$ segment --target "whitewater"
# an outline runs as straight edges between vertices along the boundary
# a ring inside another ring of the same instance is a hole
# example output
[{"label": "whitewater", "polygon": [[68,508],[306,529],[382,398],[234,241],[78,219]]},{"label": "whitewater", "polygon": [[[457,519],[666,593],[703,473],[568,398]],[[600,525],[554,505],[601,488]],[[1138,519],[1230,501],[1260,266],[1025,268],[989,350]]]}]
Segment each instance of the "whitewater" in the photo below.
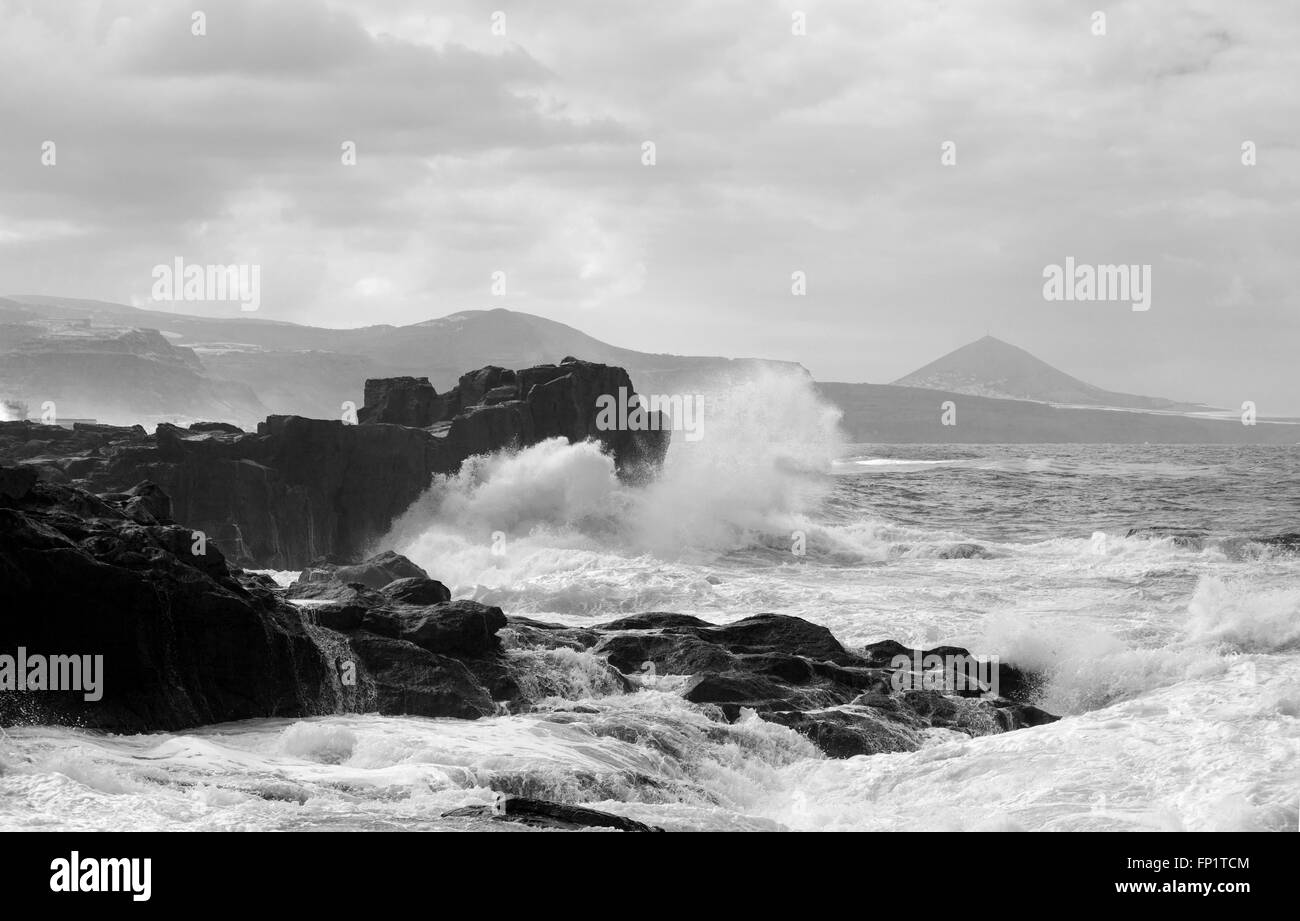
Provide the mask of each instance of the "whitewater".
[{"label": "whitewater", "polygon": [[919,751],[830,760],[797,733],[750,715],[726,725],[677,695],[682,676],[661,676],[623,695],[589,652],[529,649],[507,628],[502,637],[542,703],[533,712],[468,721],[359,715],[230,723],[183,732],[120,736],[41,726],[11,727],[0,734],[0,829],[461,829],[467,821],[440,817],[447,809],[491,801],[495,791],[581,803],[674,830],[1298,830],[1300,815],[1300,555],[1259,538],[1300,530],[1300,447],[846,445],[836,415],[804,376],[774,374],[707,396],[699,441],[674,440],[660,477],[644,485],[625,485],[597,445],[554,441],[472,460],[455,476],[439,478],[376,549],[396,548],[462,597],[553,623],[590,624],[641,611],[675,611],[722,623],[762,612],[788,613],[825,625],[848,647],[888,638],[921,648],[952,643],[1042,673],[1040,706],[1064,718],[1056,723],[981,738],[933,729]]}]

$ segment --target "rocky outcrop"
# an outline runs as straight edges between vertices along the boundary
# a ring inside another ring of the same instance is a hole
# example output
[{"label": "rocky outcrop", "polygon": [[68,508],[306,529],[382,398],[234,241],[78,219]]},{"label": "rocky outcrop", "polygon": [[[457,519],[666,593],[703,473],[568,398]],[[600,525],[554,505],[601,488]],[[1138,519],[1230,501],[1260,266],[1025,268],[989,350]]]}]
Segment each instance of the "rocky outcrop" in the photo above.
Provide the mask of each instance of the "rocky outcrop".
[{"label": "rocky outcrop", "polygon": [[761,614],[720,625],[677,613],[643,613],[596,626],[568,627],[506,614],[496,607],[458,598],[408,560],[390,551],[353,566],[321,565],[289,589],[231,566],[217,547],[167,518],[168,498],[155,484],[98,497],[79,488],[37,480],[32,469],[0,467],[0,583],[10,615],[0,620],[0,656],[103,656],[98,689],[56,690],[14,684],[14,665],[0,662],[0,723],[65,723],[120,732],[167,730],[244,718],[358,712],[472,719],[527,710],[564,691],[563,684],[538,678],[527,663],[539,651],[568,650],[593,656],[602,694],[633,693],[643,686],[673,691],[720,721],[736,721],[747,711],[803,734],[832,758],[916,749],[936,728],[975,736],[1036,725],[1056,718],[1029,704],[1035,677],[1002,664],[988,687],[977,681],[954,683],[932,673],[928,657],[969,657],[959,646],[916,651],[891,640],[848,650],[824,627],[790,615]]},{"label": "rocky outcrop", "polygon": [[480,805],[466,806],[443,813],[443,817],[473,819],[496,822],[507,822],[537,828],[560,830],[575,830],[587,828],[606,828],[620,831],[643,832],[663,832],[664,829],[599,810],[529,798],[500,796],[494,806]]},{"label": "rocky outcrop", "polygon": [[[305,585],[329,587],[329,597],[300,605],[267,578],[232,568],[217,548],[186,527],[133,513],[135,502],[159,500],[155,487],[132,494],[96,496],[74,487],[36,481],[31,470],[0,467],[0,581],[8,616],[0,620],[0,654],[12,657],[102,656],[97,687],[77,690],[47,690],[41,683],[20,682],[0,664],[0,725],[24,722],[63,723],[122,732],[175,729],[245,718],[359,712],[475,718],[496,712],[498,701],[517,698],[497,633],[507,622],[501,609],[450,599],[441,583],[418,576],[399,577],[381,591],[325,578]],[[420,571],[402,557],[388,553],[357,567],[368,573]]]},{"label": "rocky outcrop", "polygon": [[561,437],[573,441],[596,439],[610,452],[621,475],[631,480],[656,470],[668,446],[668,430],[602,430],[597,424],[597,398],[632,386],[625,370],[576,360],[517,371],[489,367],[463,376],[459,385],[440,398],[418,378],[367,381],[367,405],[357,414],[363,425],[293,416],[270,416],[251,434],[223,424],[198,423],[186,429],[162,423],[151,436],[141,428],[76,424],[72,430],[26,422],[0,423],[0,462],[32,468],[46,481],[78,485],[98,493],[122,493],[146,481],[159,487],[172,501],[170,517],[201,533],[235,563],[253,568],[298,569],[325,561],[355,564],[429,485],[434,474],[454,472],[471,456]]},{"label": "rocky outcrop", "polygon": [[364,407],[358,411],[358,419],[363,424],[394,424],[415,427],[426,427],[438,420],[435,411],[436,393],[428,378],[397,377],[366,380],[364,388]]},{"label": "rocky outcrop", "polygon": [[1300,553],[1300,532],[1290,532],[1255,539],[1258,543],[1281,552],[1294,553]]},{"label": "rocky outcrop", "polygon": [[[430,582],[428,573],[399,554],[392,551],[386,551],[356,564],[335,564],[323,561],[302,571],[296,584],[298,588],[318,583],[359,583],[367,587],[378,589],[401,580],[417,579]],[[449,595],[441,600],[449,600]]]},{"label": "rocky outcrop", "polygon": [[603,625],[591,649],[626,674],[651,675],[656,683],[668,675],[690,676],[680,691],[687,700],[717,709],[728,720],[737,720],[745,709],[802,733],[832,757],[918,749],[927,730],[947,729],[975,736],[1052,722],[1056,718],[1027,702],[1037,678],[1007,664],[997,665],[996,680],[999,696],[941,674],[914,673],[913,664],[934,656],[950,661],[959,656],[970,658],[969,650],[956,646],[917,651],[889,640],[856,650],[845,649],[828,629],[796,617],[764,613],[719,627],[682,614],[642,614]]},{"label": "rocky outcrop", "polygon": [[263,581],[229,569],[218,547],[197,545],[191,530],[131,513],[133,499],[98,497],[71,487],[39,481],[14,489],[17,474],[7,470],[0,478],[7,485],[0,501],[0,591],[5,599],[5,616],[0,619],[0,654],[17,657],[20,649],[28,656],[103,656],[97,700],[86,700],[87,691],[20,690],[18,682],[0,692],[0,722],[65,723],[124,732],[167,729],[259,716],[322,714],[360,707],[355,688],[343,687],[322,644],[297,610],[282,600]]}]

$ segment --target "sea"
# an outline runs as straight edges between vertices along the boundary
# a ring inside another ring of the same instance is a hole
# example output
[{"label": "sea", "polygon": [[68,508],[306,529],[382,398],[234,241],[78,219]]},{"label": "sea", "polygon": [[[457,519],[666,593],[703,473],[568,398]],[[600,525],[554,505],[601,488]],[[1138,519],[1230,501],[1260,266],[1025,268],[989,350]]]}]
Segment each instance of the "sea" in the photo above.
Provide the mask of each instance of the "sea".
[{"label": "sea", "polygon": [[327,830],[465,830],[483,823],[442,814],[460,806],[491,803],[496,791],[583,804],[672,830],[1297,831],[1300,823],[1300,554],[1260,539],[1300,529],[1300,446],[1032,445],[864,445],[845,442],[835,409],[822,402],[806,378],[774,374],[729,389],[704,404],[698,441],[675,438],[660,477],[637,485],[623,483],[598,445],[552,441],[471,461],[455,476],[439,478],[376,549],[396,548],[462,596],[556,624],[594,624],[639,611],[675,611],[721,623],[768,611],[825,624],[848,648],[888,638],[921,648],[953,643],[1042,674],[1041,707],[1063,718],[1045,726],[976,737],[936,728],[917,751],[831,760],[796,733],[747,713],[732,724],[680,697],[683,676],[644,677],[636,693],[621,693],[591,652],[531,650],[508,628],[502,636],[538,703],[531,711],[471,721],[366,715],[250,720],[173,733],[114,735],[57,727],[10,727],[0,732],[0,829]]}]

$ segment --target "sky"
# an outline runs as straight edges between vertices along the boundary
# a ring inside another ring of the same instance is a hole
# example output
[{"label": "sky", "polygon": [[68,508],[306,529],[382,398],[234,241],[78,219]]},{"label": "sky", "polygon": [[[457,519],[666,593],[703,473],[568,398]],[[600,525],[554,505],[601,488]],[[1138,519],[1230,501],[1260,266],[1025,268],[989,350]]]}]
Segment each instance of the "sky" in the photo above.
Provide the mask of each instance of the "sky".
[{"label": "sky", "polygon": [[[1300,241],[1300,5],[1291,0],[1030,0],[851,2],[733,0],[408,2],[401,0],[0,1],[0,294],[54,294],[197,312],[191,304],[152,303],[155,266],[174,262],[260,266],[260,317],[326,326],[412,323],[464,309],[506,307],[553,318],[616,345],[650,351],[799,360],[821,380],[887,382],[989,332],[1099,387],[1235,407],[1252,400],[1261,414],[1300,414],[1300,295],[1293,278]],[[1064,263],[1151,266],[1150,309],[1115,300],[1046,300],[1043,270]],[[213,304],[206,312],[240,313],[237,304]]]}]

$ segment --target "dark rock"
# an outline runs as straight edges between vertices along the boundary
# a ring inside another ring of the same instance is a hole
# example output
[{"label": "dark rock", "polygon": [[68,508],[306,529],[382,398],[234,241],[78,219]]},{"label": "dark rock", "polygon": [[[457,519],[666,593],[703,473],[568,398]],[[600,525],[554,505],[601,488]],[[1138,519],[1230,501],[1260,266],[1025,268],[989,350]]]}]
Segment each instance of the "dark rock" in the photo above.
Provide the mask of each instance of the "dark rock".
[{"label": "dark rock", "polygon": [[920,745],[921,737],[917,727],[908,724],[906,719],[891,719],[878,711],[842,709],[830,709],[804,712],[796,711],[772,711],[760,713],[762,719],[786,726],[808,737],[820,749],[833,759],[893,752],[915,751]]},{"label": "dark rock", "polygon": [[729,719],[736,720],[742,708],[761,712],[777,710],[804,710],[831,706],[847,702],[852,696],[851,691],[825,686],[792,687],[763,676],[739,672],[697,675],[690,680],[682,692],[684,698],[694,703],[718,705]]},{"label": "dark rock", "polygon": [[733,658],[735,667],[742,671],[769,676],[792,685],[806,684],[814,679],[816,675],[813,662],[804,657],[787,653],[767,652],[754,654],[743,654]]},{"label": "dark rock", "polygon": [[[770,613],[715,627],[692,617],[656,612],[621,619],[597,628],[599,639],[591,649],[626,674],[691,675],[681,692],[687,701],[718,708],[727,719],[735,720],[745,708],[802,733],[833,758],[918,748],[924,729],[945,728],[973,735],[1014,729],[1056,719],[1024,702],[1036,687],[1037,677],[1008,665],[1000,666],[999,681],[1016,700],[992,697],[966,673],[913,673],[917,657],[971,657],[968,650],[953,645],[918,651],[891,640],[873,644],[856,653],[845,650],[827,629],[798,618]],[[937,679],[940,689],[928,689]]]},{"label": "dark rock", "polygon": [[483,398],[484,405],[493,405],[505,402],[518,400],[520,396],[517,385],[511,384],[495,387],[488,391]]},{"label": "dark rock", "polygon": [[591,648],[600,640],[601,635],[595,628],[571,627],[538,621],[531,618],[514,615],[507,617],[507,627],[503,628],[512,638],[512,645],[542,649],[566,648],[581,651]]},{"label": "dark rock", "polygon": [[36,471],[28,467],[0,467],[0,499],[22,499],[26,497],[35,485],[38,479]]},{"label": "dark rock", "polygon": [[517,376],[515,371],[495,366],[488,366],[465,374],[460,377],[457,387],[462,407],[469,407],[483,402],[486,395],[494,389],[504,386],[517,388]]},{"label": "dark rock", "polygon": [[[0,583],[9,617],[0,618],[0,649],[23,647],[36,654],[103,655],[102,700],[86,701],[81,693],[0,694],[0,724],[24,718],[125,732],[152,731],[255,717],[298,716],[346,710],[349,699],[300,614],[268,592],[252,592],[232,576],[214,547],[211,556],[192,554],[192,532],[175,526],[141,525],[109,504],[80,490],[38,482],[15,507],[0,508]],[[39,616],[17,616],[18,612],[39,612]]]},{"label": "dark rock", "polygon": [[318,583],[298,583],[286,590],[284,595],[295,600],[324,601],[324,604],[312,604],[301,608],[303,617],[311,622],[330,629],[345,632],[361,628],[371,611],[377,608],[382,601],[374,592],[357,583],[347,584],[335,582]]},{"label": "dark rock", "polygon": [[761,614],[703,631],[698,635],[725,646],[732,652],[783,652],[815,659],[850,664],[859,662],[859,658],[847,652],[827,628],[793,616],[774,614]]},{"label": "dark rock", "polygon": [[1200,529],[1191,529],[1166,526],[1144,526],[1130,528],[1126,533],[1126,537],[1135,537],[1153,539],[1169,539],[1177,546],[1188,549],[1198,550],[1203,548],[1205,540],[1208,536],[1208,532]]},{"label": "dark rock", "polygon": [[1033,672],[1027,671],[1010,664],[998,662],[998,694],[1015,701],[1025,701],[1038,696],[1041,692],[1043,684],[1043,676]]},{"label": "dark rock", "polygon": [[[803,734],[836,757],[915,748],[925,730],[941,728],[974,735],[1040,725],[1056,718],[1029,703],[1036,676],[1003,665],[997,682],[1008,696],[997,698],[980,686],[935,688],[913,681],[917,655],[968,656],[966,649],[946,645],[922,652],[891,642],[873,644],[858,654],[845,650],[826,628],[795,617],[767,613],[725,625],[654,611],[595,627],[570,627],[504,615],[499,608],[449,599],[446,587],[391,550],[349,567],[324,558],[284,591],[267,577],[233,570],[219,547],[202,542],[203,534],[166,522],[167,495],[151,482],[103,497],[0,467],[0,584],[13,611],[39,611],[41,616],[0,618],[0,647],[65,654],[68,650],[104,656],[104,700],[89,702],[74,693],[0,696],[0,725],[22,719],[123,732],[174,729],[235,719],[364,711],[466,719],[530,709],[545,697],[566,694],[575,657],[548,650],[593,651],[609,674],[594,681],[604,695],[635,690],[620,672],[690,676],[667,684],[714,717],[736,720],[746,708]],[[604,729],[637,745],[640,730]],[[578,719],[578,712],[553,710],[547,719]],[[580,661],[584,682],[592,676],[590,661]],[[161,430],[169,445],[181,430]],[[213,433],[210,439],[239,439],[229,433]]]},{"label": "dark rock", "polygon": [[1257,543],[1291,553],[1300,553],[1300,532],[1290,532],[1256,539]]},{"label": "dark rock", "polygon": [[412,605],[434,605],[451,601],[450,591],[440,582],[432,579],[412,576],[395,580],[382,588],[383,593],[391,602]]},{"label": "dark rock", "polygon": [[405,557],[392,551],[384,551],[359,564],[339,566],[324,564],[313,568],[314,575],[311,580],[319,580],[321,571],[330,574],[335,580],[345,583],[359,583],[369,588],[381,589],[398,580],[416,578],[426,581],[432,581],[424,570]]},{"label": "dark rock", "polygon": [[[284,596],[292,600],[304,600],[338,602],[349,602],[358,601],[368,607],[382,602],[375,591],[358,582],[347,583],[331,578],[301,578],[296,582],[284,589]],[[313,575],[325,572],[321,570],[310,570]]]},{"label": "dark rock", "polygon": [[690,626],[699,627],[712,627],[713,625],[694,616],[667,612],[646,612],[625,617],[599,625],[599,629],[608,631],[654,629],[665,627]]},{"label": "dark rock", "polygon": [[625,674],[641,673],[646,662],[654,663],[657,674],[689,675],[707,671],[725,671],[734,667],[734,658],[724,647],[690,636],[621,632],[603,637],[593,650],[597,654],[606,656],[610,664]]},{"label": "dark rock", "polygon": [[491,696],[464,664],[452,658],[436,654],[405,640],[379,636],[362,631],[350,635],[351,648],[363,664],[371,682],[378,710],[382,713],[472,719],[492,715],[496,708]]},{"label": "dark rock", "polygon": [[130,498],[128,505],[128,515],[132,507],[147,513],[149,517],[155,521],[162,523],[170,522],[172,518],[172,505],[170,497],[156,484],[146,481],[135,485],[127,494]]},{"label": "dark rock", "polygon": [[396,377],[366,380],[364,386],[364,407],[357,412],[358,421],[364,424],[391,424],[421,428],[429,426],[438,420],[435,413],[436,392],[427,377]]},{"label": "dark rock", "polygon": [[575,830],[582,828],[605,828],[633,832],[663,832],[662,828],[651,826],[613,814],[589,808],[520,797],[505,797],[500,795],[497,807],[479,805],[463,807],[444,813],[442,817],[479,818],[510,822],[539,828]]},{"label": "dark rock", "polygon": [[970,543],[959,543],[943,548],[938,555],[939,559],[988,559],[994,557],[993,553],[981,545]]},{"label": "dark rock", "polygon": [[[490,367],[467,373],[456,388],[441,396],[422,378],[373,379],[366,382],[366,405],[357,415],[364,425],[272,414],[251,433],[217,423],[198,423],[188,429],[162,423],[151,436],[141,428],[77,424],[73,430],[24,422],[0,423],[0,463],[38,466],[46,478],[73,481],[94,491],[119,493],[144,480],[157,484],[173,501],[171,518],[203,533],[238,565],[289,570],[326,556],[340,563],[354,563],[428,487],[433,475],[454,473],[467,458],[560,436],[572,441],[596,439],[611,453],[620,476],[635,481],[655,474],[672,435],[666,427],[645,431],[604,431],[597,425],[598,397],[633,390],[625,370],[587,361],[520,371]],[[141,504],[131,514],[140,521],[157,514]]]},{"label": "dark rock", "polygon": [[870,667],[888,667],[892,665],[897,656],[911,658],[914,650],[892,640],[886,640],[863,647],[860,652]]},{"label": "dark rock", "polygon": [[465,600],[459,600],[422,608],[415,615],[403,617],[400,635],[405,639],[432,652],[469,657],[481,657],[499,650],[501,645],[496,633],[508,623],[500,608]]},{"label": "dark rock", "polygon": [[691,681],[683,691],[684,698],[695,703],[732,703],[755,707],[771,707],[773,701],[785,700],[788,690],[776,682],[762,677],[739,673],[724,673],[698,676]]}]

